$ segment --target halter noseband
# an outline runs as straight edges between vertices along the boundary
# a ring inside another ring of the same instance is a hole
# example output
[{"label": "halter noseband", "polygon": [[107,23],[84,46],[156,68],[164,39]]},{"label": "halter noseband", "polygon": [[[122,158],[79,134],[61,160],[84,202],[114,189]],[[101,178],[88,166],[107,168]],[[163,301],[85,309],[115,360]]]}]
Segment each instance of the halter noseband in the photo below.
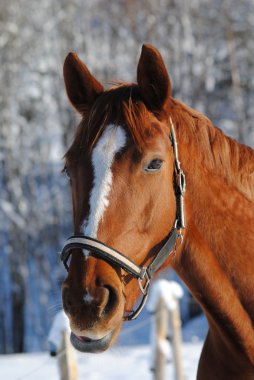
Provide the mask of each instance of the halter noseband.
[{"label": "halter noseband", "polygon": [[127,316],[124,316],[124,320],[131,320],[136,319],[141,312],[146,302],[149,292],[150,282],[153,275],[162,265],[172,253],[175,253],[176,245],[178,239],[182,242],[183,238],[182,231],[185,227],[184,203],[185,181],[185,176],[180,166],[180,162],[178,156],[178,151],[176,138],[173,123],[170,117],[170,126],[171,130],[170,137],[174,155],[175,167],[174,183],[177,208],[176,213],[176,219],[173,227],[166,239],[166,241],[162,247],[147,267],[141,266],[138,265],[121,253],[96,239],[82,235],[73,235],[67,239],[60,254],[61,259],[67,271],[68,271],[68,260],[71,254],[71,250],[75,248],[78,249],[91,251],[92,255],[100,258],[111,264],[115,264],[119,266],[128,273],[138,280],[139,286],[143,296],[140,304],[137,309]]}]

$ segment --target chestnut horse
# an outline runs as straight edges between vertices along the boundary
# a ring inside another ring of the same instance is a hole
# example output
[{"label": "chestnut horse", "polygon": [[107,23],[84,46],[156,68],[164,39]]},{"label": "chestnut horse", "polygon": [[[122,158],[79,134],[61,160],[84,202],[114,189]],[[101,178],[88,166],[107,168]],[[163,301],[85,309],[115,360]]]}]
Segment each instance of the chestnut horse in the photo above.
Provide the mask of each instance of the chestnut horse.
[{"label": "chestnut horse", "polygon": [[[63,305],[70,321],[72,343],[79,350],[85,352],[97,352],[105,350],[115,341],[124,318],[131,313],[142,291],[145,298],[151,274],[166,266],[171,266],[180,276],[203,308],[209,323],[209,330],[200,359],[197,378],[201,380],[254,379],[254,203],[254,151],[224,135],[208,118],[172,97],[170,79],[160,53],[150,45],[143,45],[137,69],[137,84],[120,84],[107,90],[95,79],[75,53],[69,53],[64,64],[64,79],[69,100],[82,117],[71,146],[67,152],[65,170],[70,179],[73,205],[74,236],[65,245],[62,256],[69,274],[62,287]],[[186,215],[186,229],[183,221],[179,224],[179,219]],[[184,172],[186,179],[186,190],[184,194]],[[184,195],[185,213],[182,200]]]}]

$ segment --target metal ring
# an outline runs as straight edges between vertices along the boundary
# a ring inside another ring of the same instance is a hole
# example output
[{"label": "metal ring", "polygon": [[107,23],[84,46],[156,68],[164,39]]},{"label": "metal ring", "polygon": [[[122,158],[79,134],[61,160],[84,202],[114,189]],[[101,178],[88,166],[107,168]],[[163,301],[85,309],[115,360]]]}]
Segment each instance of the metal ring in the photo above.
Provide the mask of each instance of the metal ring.
[{"label": "metal ring", "polygon": [[[143,276],[138,278],[138,281],[140,289],[144,296],[145,295],[147,294],[147,291],[150,285],[150,281],[151,281],[150,277],[147,271],[145,270],[144,274]],[[144,279],[146,281],[144,285],[144,287],[142,283]]]}]

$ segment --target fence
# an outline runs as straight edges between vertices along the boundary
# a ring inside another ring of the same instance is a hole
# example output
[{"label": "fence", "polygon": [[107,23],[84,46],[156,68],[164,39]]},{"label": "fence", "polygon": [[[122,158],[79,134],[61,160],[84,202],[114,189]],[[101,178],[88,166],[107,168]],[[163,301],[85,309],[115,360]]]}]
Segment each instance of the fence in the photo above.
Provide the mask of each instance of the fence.
[{"label": "fence", "polygon": [[62,348],[59,354],[58,355],[58,364],[60,376],[60,380],[78,380],[77,365],[75,354],[73,347],[71,346],[69,333],[64,331],[63,336],[63,341]]},{"label": "fence", "polygon": [[[153,380],[165,380],[166,376],[166,368],[169,357],[170,346],[171,346],[172,356],[175,373],[175,380],[183,380],[182,352],[181,341],[182,343],[181,330],[181,322],[179,308],[179,299],[183,294],[182,288],[177,283],[164,280],[157,280],[153,286],[147,307],[152,314],[151,339],[152,360]],[[78,380],[77,364],[74,350],[70,343],[69,332],[62,332],[62,344],[57,357],[60,380]],[[42,361],[42,364],[16,380],[24,380],[29,378],[37,372],[40,371],[50,358]],[[124,335],[139,329],[150,322],[150,318],[140,322],[137,326],[132,326],[123,332]]]},{"label": "fence", "polygon": [[182,288],[177,283],[164,280],[159,280],[154,286],[148,306],[149,310],[152,314],[151,341],[152,355],[152,368],[154,380],[165,380],[166,376],[166,366],[169,359],[170,347],[171,344],[171,347],[175,376],[175,380],[183,380],[182,349],[181,345],[182,341],[181,330],[181,323],[179,307],[179,298],[181,298],[183,294]]},{"label": "fence", "polygon": [[[59,376],[59,380],[78,380],[77,365],[74,349],[71,345],[69,336],[69,332],[62,332],[62,342],[61,347],[57,355],[57,361]],[[34,377],[39,371],[41,372],[51,359],[49,356],[48,358],[42,361],[40,365],[24,374],[15,380],[28,380]]]}]

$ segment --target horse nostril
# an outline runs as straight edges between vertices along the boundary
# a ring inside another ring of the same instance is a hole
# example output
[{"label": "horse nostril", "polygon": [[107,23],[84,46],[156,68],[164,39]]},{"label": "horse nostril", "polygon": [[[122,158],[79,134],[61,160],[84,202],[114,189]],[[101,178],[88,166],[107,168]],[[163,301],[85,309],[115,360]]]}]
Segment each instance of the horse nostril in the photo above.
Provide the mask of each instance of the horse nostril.
[{"label": "horse nostril", "polygon": [[104,288],[107,289],[108,293],[108,299],[106,305],[104,309],[105,314],[112,312],[112,311],[116,306],[118,302],[118,295],[116,289],[109,285],[104,285]]},{"label": "horse nostril", "polygon": [[110,285],[99,284],[97,283],[95,287],[91,287],[83,292],[75,292],[67,287],[63,289],[62,293],[62,297],[63,307],[66,312],[72,315],[79,313],[84,313],[84,312],[88,315],[93,314],[93,316],[100,319],[104,316],[109,316],[113,313],[117,306],[119,301],[119,296],[116,288]]}]

